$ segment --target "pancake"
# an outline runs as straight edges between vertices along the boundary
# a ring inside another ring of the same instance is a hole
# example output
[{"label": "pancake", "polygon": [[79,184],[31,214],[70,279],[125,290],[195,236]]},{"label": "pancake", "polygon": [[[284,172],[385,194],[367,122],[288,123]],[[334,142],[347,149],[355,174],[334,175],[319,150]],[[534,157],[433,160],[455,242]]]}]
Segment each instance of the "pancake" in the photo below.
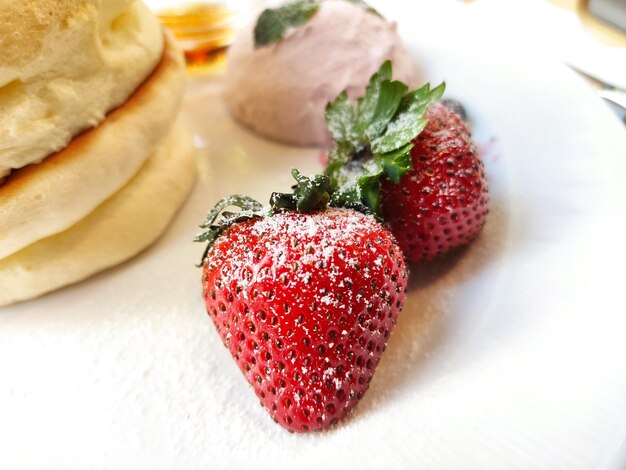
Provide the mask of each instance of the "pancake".
[{"label": "pancake", "polygon": [[154,242],[166,227],[192,188],[196,173],[195,156],[189,133],[184,127],[177,125],[169,136],[128,184],[79,222],[63,232],[39,241],[20,251],[0,261],[0,306],[36,297],[50,291],[81,280],[130,258]]},{"label": "pancake", "polygon": [[0,187],[0,260],[36,241],[62,231],[80,220],[129,181],[168,133],[177,116],[185,83],[185,72],[182,56],[169,38],[165,46],[163,57],[157,68],[123,105],[110,113],[100,125],[74,138],[67,147],[39,163],[14,171]]},{"label": "pancake", "polygon": [[157,19],[141,1],[125,0],[0,0],[0,177],[5,176],[12,169],[39,162],[48,155],[61,149],[77,134],[100,123],[111,109],[120,106],[154,69],[159,62],[163,51],[163,34]]}]

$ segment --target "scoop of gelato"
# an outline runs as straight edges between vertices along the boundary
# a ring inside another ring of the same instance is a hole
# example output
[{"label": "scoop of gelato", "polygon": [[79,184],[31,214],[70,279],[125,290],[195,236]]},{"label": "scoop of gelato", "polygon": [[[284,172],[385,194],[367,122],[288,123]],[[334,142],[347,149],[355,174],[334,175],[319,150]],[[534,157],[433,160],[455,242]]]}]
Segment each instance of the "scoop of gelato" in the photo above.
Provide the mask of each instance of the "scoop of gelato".
[{"label": "scoop of gelato", "polygon": [[290,29],[282,40],[255,48],[254,32],[255,22],[240,33],[230,51],[225,87],[225,96],[229,109],[236,120],[262,135],[281,142],[301,146],[330,146],[331,138],[326,126],[324,113],[326,105],[345,89],[352,100],[363,94],[370,78],[386,60],[392,60],[394,79],[400,80],[413,87],[419,81],[414,67],[393,23],[372,12],[345,0],[328,0],[322,2],[318,10],[306,23]]}]

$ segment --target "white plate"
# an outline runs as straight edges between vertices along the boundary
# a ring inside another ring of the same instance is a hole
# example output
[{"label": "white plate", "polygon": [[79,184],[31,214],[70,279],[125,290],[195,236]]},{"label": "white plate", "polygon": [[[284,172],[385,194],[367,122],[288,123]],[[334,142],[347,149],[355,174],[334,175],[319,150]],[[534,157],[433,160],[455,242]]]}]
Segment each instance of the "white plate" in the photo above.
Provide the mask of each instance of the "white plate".
[{"label": "white plate", "polygon": [[453,24],[455,33],[465,38],[462,51],[450,36],[433,39],[438,17],[404,33],[428,76],[435,81],[446,78],[449,96],[459,97],[471,111],[477,140],[482,145],[492,194],[492,211],[484,235],[461,255],[431,267],[414,269],[409,298],[368,393],[349,419],[330,432],[293,436],[274,424],[260,406],[216,334],[200,299],[200,272],[194,266],[203,248],[190,242],[207,209],[222,196],[240,191],[265,200],[271,190],[288,189],[292,165],[311,173],[320,167],[317,152],[280,147],[252,136],[229,120],[219,99],[219,81],[192,82],[186,108],[202,149],[202,180],[164,238],[138,258],[73,287],[0,311],[0,468],[216,469],[252,463],[259,468],[296,468],[547,469],[623,469],[626,462],[626,320],[623,296],[625,175],[626,171],[626,133],[608,109],[569,70],[533,56],[515,54],[499,40],[488,43],[472,37],[487,34],[476,25]]}]

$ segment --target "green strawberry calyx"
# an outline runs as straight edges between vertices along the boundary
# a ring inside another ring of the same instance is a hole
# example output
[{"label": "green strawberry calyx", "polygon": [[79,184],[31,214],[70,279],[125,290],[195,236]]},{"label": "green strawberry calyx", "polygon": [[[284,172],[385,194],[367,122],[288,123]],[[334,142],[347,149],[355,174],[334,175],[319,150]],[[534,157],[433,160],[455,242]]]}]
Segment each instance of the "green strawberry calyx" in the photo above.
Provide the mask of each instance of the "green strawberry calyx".
[{"label": "green strawberry calyx", "polygon": [[[235,223],[239,223],[251,219],[265,216],[265,211],[264,206],[257,201],[247,196],[236,195],[232,195],[224,198],[217,203],[209,212],[204,222],[200,227],[203,231],[194,238],[195,242],[207,243],[205,251],[203,253],[201,261],[198,267],[203,266],[206,260],[209,251],[219,236]],[[235,212],[227,211],[228,208],[238,208]]]},{"label": "green strawberry calyx", "polygon": [[425,127],[427,122],[424,116],[429,106],[440,99],[445,89],[445,82],[431,89],[429,84],[412,91],[402,82],[392,80],[392,64],[387,60],[371,78],[364,95],[354,103],[349,100],[345,91],[326,107],[326,121],[335,145],[329,156],[329,162],[324,172],[330,179],[333,189],[330,204],[337,206],[363,206],[374,215],[380,215],[380,182],[383,177],[397,183],[412,166],[410,152],[413,140]]},{"label": "green strawberry calyx", "polygon": [[[306,23],[319,11],[321,0],[295,0],[275,8],[269,8],[264,10],[258,18],[254,31],[254,40],[256,48],[263,47],[273,43],[278,42],[283,39],[291,28],[295,28]],[[344,0],[360,7],[369,12],[382,17],[378,12],[362,0]]]},{"label": "green strawberry calyx", "polygon": [[[199,267],[203,266],[209,251],[219,236],[234,224],[257,218],[267,217],[282,211],[295,211],[305,213],[324,210],[328,207],[331,197],[332,190],[329,177],[321,174],[310,177],[304,176],[296,169],[292,169],[291,173],[296,182],[291,193],[272,193],[269,205],[265,206],[254,199],[247,196],[237,195],[228,196],[219,201],[209,212],[204,222],[200,227],[203,231],[193,240],[197,242],[207,243]],[[236,211],[229,210],[237,208]]]}]

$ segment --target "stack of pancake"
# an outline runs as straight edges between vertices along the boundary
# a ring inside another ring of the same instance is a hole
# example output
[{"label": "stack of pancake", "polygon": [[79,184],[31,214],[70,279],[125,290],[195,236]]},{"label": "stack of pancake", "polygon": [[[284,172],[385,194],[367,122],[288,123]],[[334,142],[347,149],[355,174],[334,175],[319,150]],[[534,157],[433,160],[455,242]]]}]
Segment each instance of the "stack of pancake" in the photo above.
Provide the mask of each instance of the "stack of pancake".
[{"label": "stack of pancake", "polygon": [[80,280],[129,258],[156,240],[187,196],[195,180],[195,162],[190,136],[177,120],[186,77],[182,56],[163,31],[156,19],[140,0],[0,0],[0,305],[27,299]]}]

